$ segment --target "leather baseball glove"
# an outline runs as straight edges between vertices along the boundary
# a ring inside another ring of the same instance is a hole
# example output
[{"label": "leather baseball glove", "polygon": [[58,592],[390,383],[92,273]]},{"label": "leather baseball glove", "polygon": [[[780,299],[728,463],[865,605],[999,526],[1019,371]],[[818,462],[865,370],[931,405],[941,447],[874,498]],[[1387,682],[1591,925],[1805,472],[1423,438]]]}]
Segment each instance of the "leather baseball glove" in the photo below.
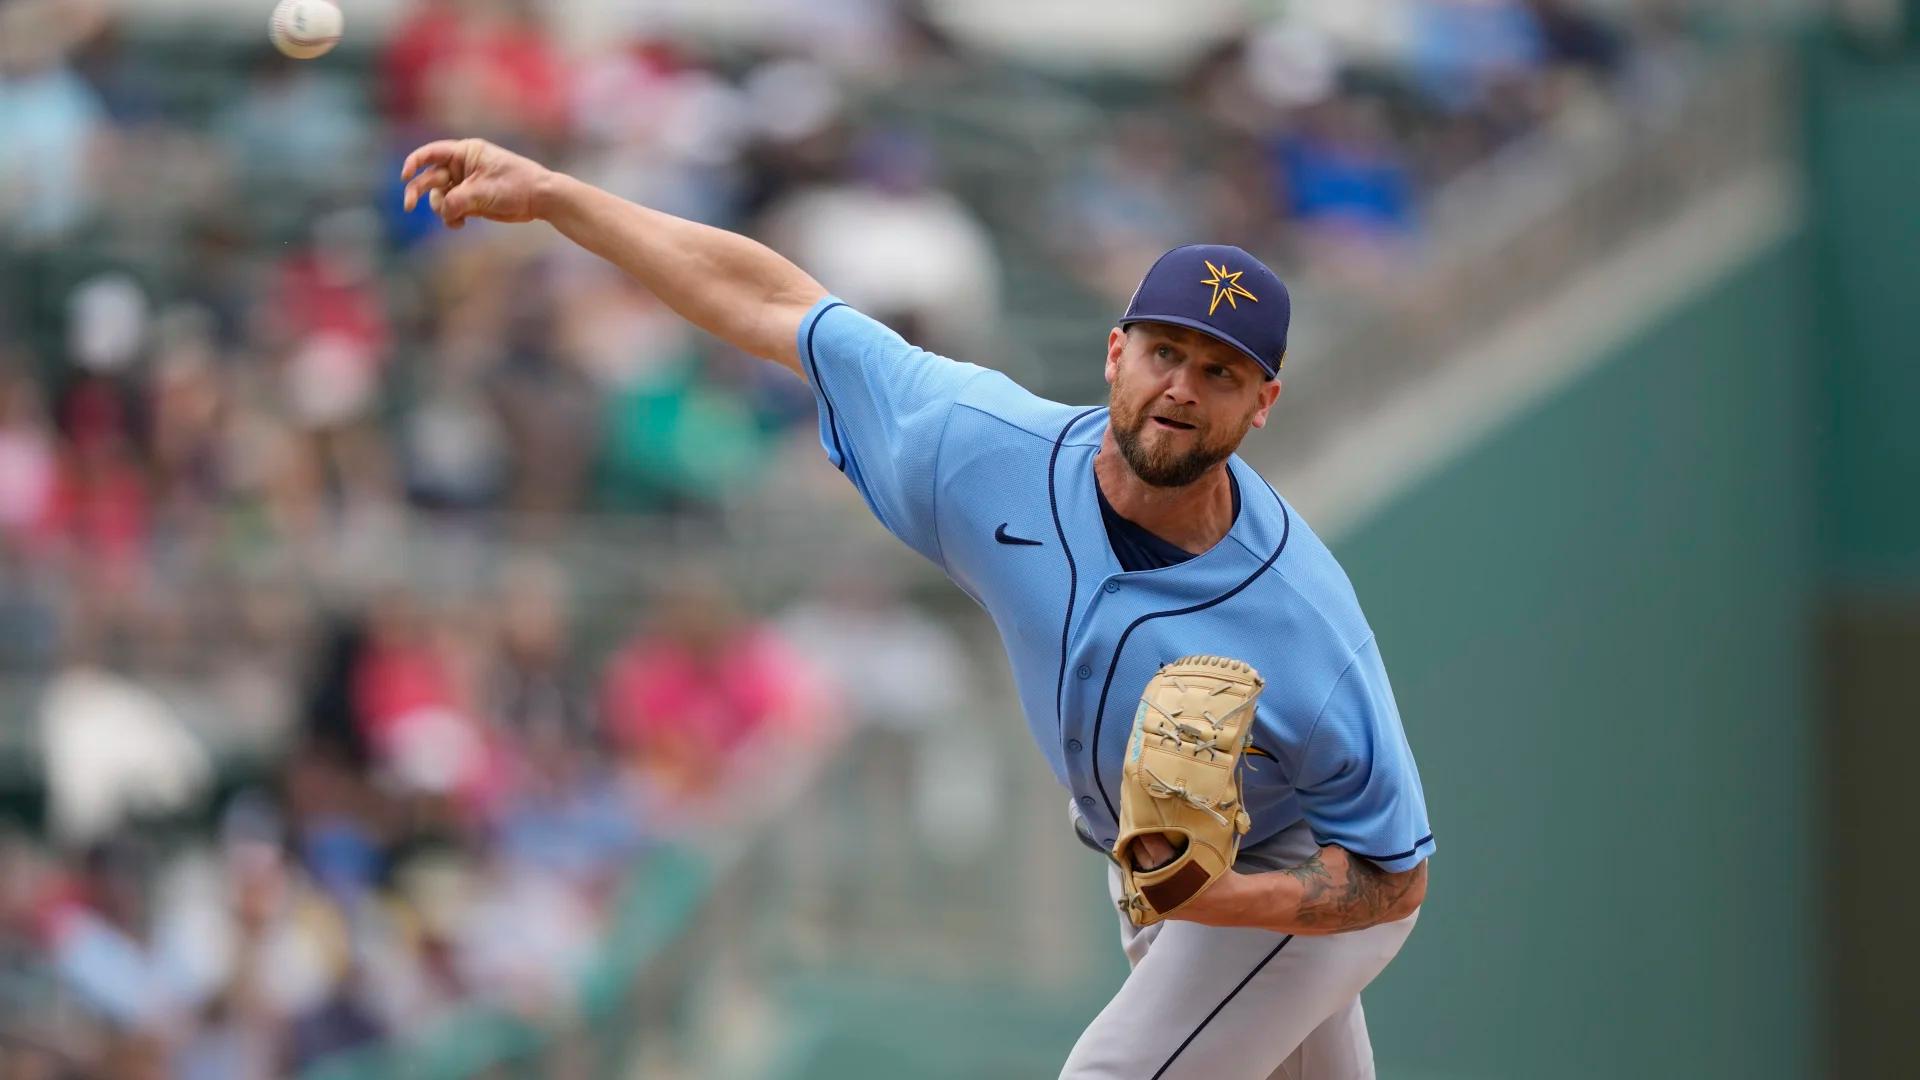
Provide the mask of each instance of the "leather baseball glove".
[{"label": "leather baseball glove", "polygon": [[[1118,837],[1111,853],[1122,873],[1123,895],[1118,907],[1138,927],[1161,921],[1200,894],[1233,866],[1241,838],[1252,825],[1242,804],[1241,763],[1251,737],[1257,698],[1265,683],[1247,663],[1217,656],[1188,656],[1161,667],[1143,691],[1123,766]],[[1160,833],[1177,853],[1168,861],[1144,870],[1136,865],[1134,847],[1141,837]]]}]

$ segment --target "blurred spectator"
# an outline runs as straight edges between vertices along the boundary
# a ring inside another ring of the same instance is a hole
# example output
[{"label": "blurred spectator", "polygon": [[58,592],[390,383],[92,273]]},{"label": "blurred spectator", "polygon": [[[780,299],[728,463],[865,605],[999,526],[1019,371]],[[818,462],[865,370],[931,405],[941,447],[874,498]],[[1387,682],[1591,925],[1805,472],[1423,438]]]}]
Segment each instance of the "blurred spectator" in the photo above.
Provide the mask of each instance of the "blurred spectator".
[{"label": "blurred spectator", "polygon": [[1531,5],[1550,62],[1582,66],[1601,73],[1611,73],[1619,69],[1625,57],[1627,42],[1618,29],[1570,0],[1532,0]]},{"label": "blurred spectator", "polygon": [[378,598],[370,612],[365,641],[351,676],[354,707],[365,744],[372,748],[377,768],[398,790],[433,799],[449,799],[462,815],[479,815],[498,793],[500,763],[492,739],[475,710],[474,689],[462,677],[457,630],[426,612],[402,590]]},{"label": "blurred spectator", "polygon": [[1494,88],[1534,73],[1544,60],[1544,43],[1532,11],[1522,0],[1425,0],[1415,7],[1409,59],[1416,83],[1434,100],[1449,110],[1462,110],[1486,103]]},{"label": "blurred spectator", "polygon": [[8,151],[0,160],[0,241],[29,248],[52,244],[76,229],[93,209],[94,173],[100,165],[109,131],[99,96],[66,64],[65,51],[71,44],[69,14],[60,0],[13,0],[0,6],[0,142]]},{"label": "blurred spectator", "polygon": [[739,399],[713,386],[694,357],[689,355],[672,371],[653,381],[630,384],[608,399],[602,425],[597,502],[618,511],[675,510],[691,512],[716,508],[730,495],[746,488],[756,480],[767,449],[754,416]]},{"label": "blurred spectator", "polygon": [[160,503],[189,518],[217,507],[229,492],[221,436],[229,404],[211,318],[203,309],[178,306],[162,317],[151,378],[149,427],[153,488]]},{"label": "blurred spectator", "polygon": [[817,593],[784,612],[776,623],[783,638],[832,679],[854,719],[866,726],[904,731],[923,731],[945,726],[963,712],[968,689],[975,681],[964,645],[949,627],[905,602],[895,573],[864,560],[842,565],[824,578]]},{"label": "blurred spectator", "polygon": [[1287,213],[1305,226],[1365,235],[1402,233],[1413,227],[1412,178],[1406,164],[1399,160],[1378,111],[1362,103],[1338,102],[1307,111],[1298,130],[1277,136],[1271,145],[1279,203]]},{"label": "blurred spectator", "polygon": [[1368,102],[1333,99],[1303,110],[1297,129],[1275,134],[1267,144],[1276,205],[1295,224],[1291,239],[1328,278],[1377,279],[1387,276],[1402,255],[1416,223],[1411,170],[1400,157],[1378,107]]},{"label": "blurred spectator", "polygon": [[131,816],[175,813],[186,809],[213,779],[210,757],[161,698],[139,683],[91,664],[74,664],[51,680],[40,710],[40,732],[54,833],[70,843],[84,844],[111,836]]},{"label": "blurred spectator", "polygon": [[124,839],[90,846],[67,891],[45,910],[45,931],[57,970],[88,1004],[120,1029],[157,1035],[180,1022],[191,1007],[189,975],[175,964],[184,957],[169,950],[158,936],[146,885],[155,868],[155,854],[150,848]]},{"label": "blurred spectator", "polygon": [[351,183],[354,176],[366,168],[370,135],[369,126],[345,84],[315,66],[289,63],[278,55],[262,50],[250,73],[245,94],[236,95],[215,119],[213,128],[233,159],[239,179],[256,198],[265,201],[313,187],[328,189]]},{"label": "blurred spectator", "polygon": [[865,780],[887,787],[877,804],[911,806],[918,840],[939,858],[958,861],[982,850],[994,836],[997,818],[997,760],[988,729],[966,706],[979,677],[962,641],[943,623],[905,602],[899,584],[885,568],[866,562],[845,564],[825,580],[818,595],[789,609],[778,621],[783,635],[832,679],[836,692],[866,733],[863,738],[888,740],[894,753],[908,755],[891,775],[870,775]]},{"label": "blurred spectator", "polygon": [[1118,122],[1111,140],[1088,147],[1053,194],[1052,218],[1056,223],[1055,253],[1075,276],[1104,295],[1125,297],[1137,283],[1139,267],[1149,264],[1168,248],[1193,241],[1200,233],[1205,209],[1195,195],[1203,190],[1172,126],[1164,119],[1146,114],[1133,114]]},{"label": "blurred spectator", "polygon": [[383,60],[384,103],[390,117],[407,129],[422,125],[486,136],[514,144],[528,138],[554,139],[566,134],[566,68],[531,0],[427,0],[395,31]]},{"label": "blurred spectator", "polygon": [[0,534],[9,550],[25,551],[51,543],[56,521],[56,494],[59,465],[56,446],[40,387],[9,361],[0,361]]},{"label": "blurred spectator", "polygon": [[497,604],[499,651],[497,659],[488,666],[489,711],[510,735],[531,746],[593,746],[598,734],[590,702],[568,665],[571,658],[565,577],[553,562],[528,558],[510,564],[501,572]]},{"label": "blurred spectator", "polygon": [[683,797],[696,802],[711,794],[749,743],[764,737],[806,737],[821,725],[817,680],[773,626],[751,620],[737,609],[724,586],[704,573],[686,575],[657,603],[649,628],[625,645],[610,663],[602,691],[602,706],[609,734],[669,803]]},{"label": "blurred spectator", "polygon": [[441,511],[484,510],[498,505],[506,489],[505,439],[499,420],[471,370],[463,370],[458,358],[442,354],[433,361],[415,407],[409,414],[400,433],[402,466],[410,499],[416,506]]},{"label": "blurred spectator", "polygon": [[646,796],[633,776],[605,758],[590,744],[564,741],[548,735],[523,746],[518,782],[498,817],[500,852],[520,866],[566,884],[597,900],[606,900],[618,882],[616,874],[637,851],[647,846],[658,823],[648,818]]},{"label": "blurred spectator", "polygon": [[289,1027],[284,1053],[285,1068],[295,1072],[303,1072],[329,1057],[380,1042],[389,1036],[389,1030],[367,984],[365,969],[350,961],[351,966],[331,987],[326,998],[294,1019]]},{"label": "blurred spectator", "polygon": [[391,341],[384,302],[378,291],[374,223],[364,211],[343,211],[318,219],[312,228],[312,246],[285,259],[276,270],[269,306],[273,338],[288,350],[283,377],[287,402],[294,417],[309,429],[323,433],[336,431],[365,418],[373,406]]},{"label": "blurred spectator", "polygon": [[934,185],[934,153],[924,138],[902,131],[880,131],[863,138],[854,150],[852,182],[800,190],[768,211],[767,231],[779,248],[822,281],[831,281],[837,294],[932,351],[960,357],[984,356],[998,308],[998,266],[986,228],[957,200]]},{"label": "blurred spectator", "polygon": [[105,273],[86,279],[72,291],[67,314],[67,347],[71,361],[83,371],[106,378],[128,372],[144,356],[150,326],[148,297],[138,282],[125,273]]},{"label": "blurred spectator", "polygon": [[498,415],[500,437],[504,440],[506,507],[511,513],[551,530],[564,526],[564,516],[583,507],[598,424],[599,404],[591,379],[556,343],[561,331],[560,292],[563,286],[543,264],[521,268],[512,291],[512,307],[501,339],[502,353],[497,364],[484,376],[486,392]]},{"label": "blurred spectator", "polygon": [[35,568],[22,546],[0,538],[0,664],[7,669],[45,669],[55,658],[61,632],[62,609],[60,591],[56,583]]},{"label": "blurred spectator", "polygon": [[543,1017],[564,1007],[586,963],[593,956],[597,928],[590,904],[563,879],[545,872],[545,868],[501,855],[470,871],[453,925],[448,929],[463,983],[477,989],[481,998],[506,1006],[522,1016]]},{"label": "blurred spectator", "polygon": [[[758,72],[749,75],[740,89],[667,43],[643,40],[628,47],[600,51],[587,58],[572,85],[572,122],[579,135],[570,170],[591,182],[621,196],[692,220],[721,223],[737,217],[742,184],[736,163],[753,128],[754,113],[763,107],[753,93]],[[807,106],[791,99],[783,104],[788,109]]]}]

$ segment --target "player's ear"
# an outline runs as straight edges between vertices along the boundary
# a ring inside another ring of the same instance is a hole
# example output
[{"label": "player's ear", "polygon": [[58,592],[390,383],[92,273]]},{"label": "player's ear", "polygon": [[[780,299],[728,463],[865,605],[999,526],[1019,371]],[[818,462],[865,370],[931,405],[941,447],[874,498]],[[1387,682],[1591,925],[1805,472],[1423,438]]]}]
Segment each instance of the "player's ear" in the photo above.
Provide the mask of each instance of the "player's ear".
[{"label": "player's ear", "polygon": [[1260,386],[1258,404],[1251,421],[1253,427],[1260,428],[1265,426],[1269,413],[1282,391],[1282,381],[1277,378],[1265,382]]},{"label": "player's ear", "polygon": [[1110,330],[1108,351],[1105,366],[1105,379],[1109,384],[1113,383],[1116,377],[1119,363],[1124,352],[1127,333],[1124,329],[1116,327]]}]

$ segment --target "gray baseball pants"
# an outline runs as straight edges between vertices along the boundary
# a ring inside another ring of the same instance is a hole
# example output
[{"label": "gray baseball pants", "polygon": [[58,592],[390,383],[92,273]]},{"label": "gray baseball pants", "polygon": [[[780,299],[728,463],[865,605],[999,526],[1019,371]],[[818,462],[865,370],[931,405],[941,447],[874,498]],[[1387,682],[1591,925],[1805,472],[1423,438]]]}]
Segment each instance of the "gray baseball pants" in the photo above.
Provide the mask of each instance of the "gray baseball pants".
[{"label": "gray baseball pants", "polygon": [[[1139,929],[1116,911],[1123,949],[1133,969],[1123,986],[1079,1038],[1060,1075],[1061,1080],[1178,1080],[1184,1076],[1212,1080],[1371,1080],[1376,1074],[1359,992],[1387,966],[1411,933],[1419,912],[1398,921],[1344,934],[1301,937],[1251,929],[1209,927],[1174,919]],[[1243,848],[1235,865],[1240,872],[1263,872],[1303,863],[1319,849],[1304,821],[1253,848]],[[1121,895],[1118,867],[1109,865],[1109,894],[1117,901]],[[1095,848],[1076,813],[1074,823],[1084,842]]]}]

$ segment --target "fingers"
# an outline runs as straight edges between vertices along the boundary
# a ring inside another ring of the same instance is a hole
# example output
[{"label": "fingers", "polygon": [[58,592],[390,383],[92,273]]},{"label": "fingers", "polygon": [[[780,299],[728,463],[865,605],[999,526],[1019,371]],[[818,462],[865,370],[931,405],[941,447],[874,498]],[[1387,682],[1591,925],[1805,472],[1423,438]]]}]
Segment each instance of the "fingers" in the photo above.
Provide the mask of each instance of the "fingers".
[{"label": "fingers", "polygon": [[419,168],[426,165],[437,165],[451,168],[464,157],[464,144],[468,140],[438,140],[424,145],[411,152],[405,160],[401,172],[401,180],[407,180]]},{"label": "fingers", "polygon": [[494,174],[514,161],[511,154],[493,153],[490,145],[479,139],[433,141],[416,149],[403,161],[402,176],[406,183],[402,201],[407,212],[415,210],[422,195],[426,195],[430,206],[449,228],[460,228],[469,216],[485,216],[513,190]]},{"label": "fingers", "polygon": [[434,193],[438,198],[434,203],[434,208],[449,228],[460,228],[469,215],[482,212],[487,202],[486,193],[480,189],[481,181],[468,181],[443,191],[436,189]]},{"label": "fingers", "polygon": [[430,208],[449,228],[460,228],[466,217],[478,211],[487,202],[484,193],[476,189],[485,182],[470,179],[462,182],[452,182],[444,169],[435,168],[423,173],[410,182],[404,200],[405,209],[410,212],[416,208],[421,194],[425,193]]},{"label": "fingers", "polygon": [[[436,196],[443,190],[453,185],[454,179],[449,169],[441,166],[434,166],[422,172],[407,183],[403,199],[404,209],[409,212],[413,211],[422,193],[430,193]],[[436,200],[434,207],[437,212],[439,207]]]},{"label": "fingers", "polygon": [[470,200],[460,199],[461,210],[453,209],[454,202],[453,193],[455,189],[435,185],[427,191],[429,207],[443,222],[448,228],[460,228],[464,223],[465,212],[464,208]]},{"label": "fingers", "polygon": [[1136,838],[1132,846],[1131,855],[1136,869],[1155,869],[1166,864],[1175,853],[1175,849],[1166,837],[1158,834],[1147,834]]}]

